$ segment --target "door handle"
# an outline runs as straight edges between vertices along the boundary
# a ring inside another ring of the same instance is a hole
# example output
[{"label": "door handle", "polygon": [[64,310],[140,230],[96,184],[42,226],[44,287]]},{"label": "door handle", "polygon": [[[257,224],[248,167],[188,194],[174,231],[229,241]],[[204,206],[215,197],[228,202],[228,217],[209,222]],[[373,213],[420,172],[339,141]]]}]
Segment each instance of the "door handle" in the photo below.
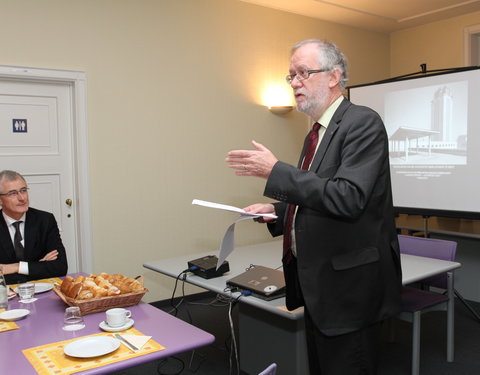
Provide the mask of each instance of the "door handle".
[{"label": "door handle", "polygon": [[70,207],[72,206],[72,199],[66,199],[65,203]]}]

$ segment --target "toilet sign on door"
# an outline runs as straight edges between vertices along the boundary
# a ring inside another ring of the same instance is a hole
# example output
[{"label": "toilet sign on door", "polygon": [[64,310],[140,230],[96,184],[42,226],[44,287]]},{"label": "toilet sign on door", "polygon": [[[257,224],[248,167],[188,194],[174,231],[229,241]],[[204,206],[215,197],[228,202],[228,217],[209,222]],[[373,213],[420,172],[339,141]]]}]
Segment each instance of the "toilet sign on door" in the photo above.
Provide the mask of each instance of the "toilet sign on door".
[{"label": "toilet sign on door", "polygon": [[12,120],[13,132],[16,133],[27,133],[27,119],[14,119]]}]

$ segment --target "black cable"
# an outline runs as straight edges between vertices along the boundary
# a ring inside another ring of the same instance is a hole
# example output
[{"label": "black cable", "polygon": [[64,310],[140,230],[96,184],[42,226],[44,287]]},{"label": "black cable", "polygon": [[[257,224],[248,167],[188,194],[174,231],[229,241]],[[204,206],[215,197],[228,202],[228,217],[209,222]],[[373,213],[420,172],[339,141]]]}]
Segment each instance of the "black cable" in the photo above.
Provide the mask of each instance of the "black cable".
[{"label": "black cable", "polygon": [[[172,356],[164,359],[159,362],[157,366],[157,373],[160,375],[178,375],[182,373],[185,368],[185,363],[180,358]],[[169,360],[174,360],[178,361],[181,367],[177,372],[163,372],[161,368],[165,366]]]},{"label": "black cable", "polygon": [[171,305],[173,308],[174,314],[172,315],[177,316],[178,310],[178,304],[179,306],[182,300],[176,305],[174,303],[174,298],[178,282],[178,281],[183,274],[184,276],[183,281],[185,281],[186,277],[186,273],[190,271],[190,269],[184,269],[176,278],[175,283],[171,298],[170,303],[171,301]]}]

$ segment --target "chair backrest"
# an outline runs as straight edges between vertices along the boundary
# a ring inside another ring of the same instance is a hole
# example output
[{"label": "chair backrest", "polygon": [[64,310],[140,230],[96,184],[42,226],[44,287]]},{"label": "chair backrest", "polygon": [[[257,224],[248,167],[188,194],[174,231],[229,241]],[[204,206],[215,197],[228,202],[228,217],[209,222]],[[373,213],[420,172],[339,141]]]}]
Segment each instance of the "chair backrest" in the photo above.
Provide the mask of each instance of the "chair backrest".
[{"label": "chair backrest", "polygon": [[[401,253],[451,261],[455,261],[457,243],[453,241],[420,237],[402,235],[398,235],[399,244]],[[447,275],[444,274],[421,280],[421,283],[444,289],[447,289]]]},{"label": "chair backrest", "polygon": [[277,364],[275,363],[273,363],[270,365],[264,370],[260,373],[258,374],[261,375],[274,375],[276,374]]}]

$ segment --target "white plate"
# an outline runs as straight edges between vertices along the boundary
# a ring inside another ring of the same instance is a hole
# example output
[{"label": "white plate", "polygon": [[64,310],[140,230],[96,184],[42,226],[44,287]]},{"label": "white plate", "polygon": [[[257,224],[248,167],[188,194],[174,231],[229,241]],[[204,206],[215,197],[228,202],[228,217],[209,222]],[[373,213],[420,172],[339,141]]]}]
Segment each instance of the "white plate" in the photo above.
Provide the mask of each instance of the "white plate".
[{"label": "white plate", "polygon": [[0,320],[4,320],[13,321],[18,320],[28,315],[29,315],[30,311],[26,309],[11,309],[13,310],[8,310],[1,313],[0,314]]},{"label": "white plate", "polygon": [[35,294],[42,293],[49,291],[53,289],[53,284],[49,283],[35,283]]},{"label": "white plate", "polygon": [[68,344],[64,348],[64,353],[69,356],[81,358],[90,358],[104,355],[112,352],[118,349],[120,345],[120,341],[111,337],[105,336],[97,336],[93,337],[88,337],[76,340]]},{"label": "white plate", "polygon": [[122,326],[118,327],[112,327],[108,325],[105,321],[102,321],[99,325],[100,328],[105,331],[110,332],[118,332],[126,330],[132,327],[134,323],[134,320],[132,319],[128,319],[126,323]]},{"label": "white plate", "polygon": [[[35,287],[35,294],[46,292],[52,289],[53,289],[53,284],[47,283],[34,283]],[[14,287],[14,292],[18,294],[18,287],[16,287],[15,289]]]}]

